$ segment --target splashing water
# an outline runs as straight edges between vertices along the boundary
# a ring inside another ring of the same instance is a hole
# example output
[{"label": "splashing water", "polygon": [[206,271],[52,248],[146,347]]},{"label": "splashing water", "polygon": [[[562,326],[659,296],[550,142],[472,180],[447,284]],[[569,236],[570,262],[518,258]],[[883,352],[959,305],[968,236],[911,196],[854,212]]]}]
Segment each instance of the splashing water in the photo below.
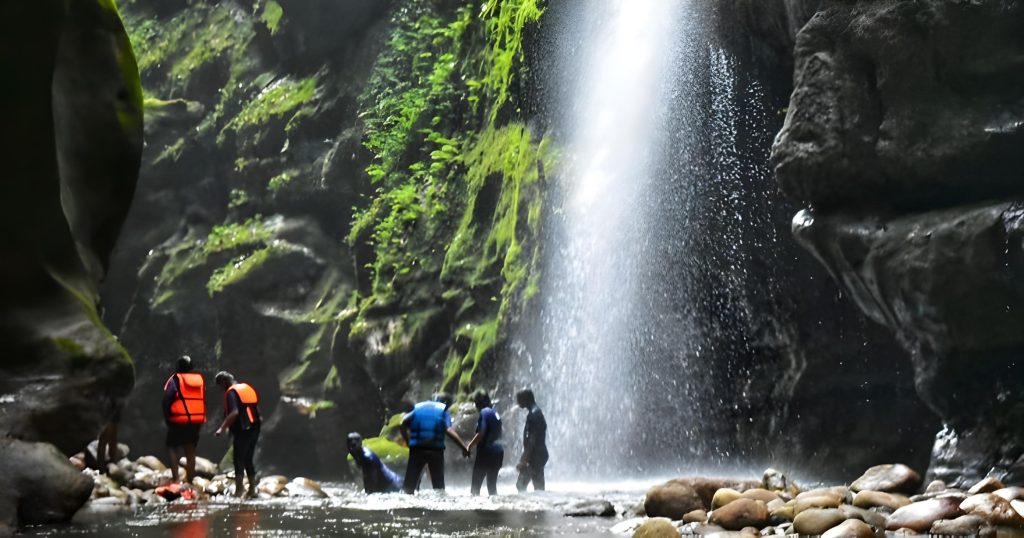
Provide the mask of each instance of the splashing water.
[{"label": "splashing water", "polygon": [[744,155],[739,138],[767,125],[756,86],[740,87],[732,58],[714,43],[700,3],[693,0],[611,0],[573,3],[563,33],[580,36],[577,41],[562,39],[563,64],[576,66],[562,73],[566,158],[559,179],[548,247],[539,347],[524,382],[532,384],[549,423],[550,475],[555,479],[617,479],[715,468],[733,470],[740,426],[731,420],[742,413],[749,371],[729,361],[732,355],[748,354],[751,345],[745,327],[751,325],[746,286],[752,241],[773,242],[770,218],[763,209],[764,193],[745,187],[745,182],[762,180],[769,186],[764,155]]}]

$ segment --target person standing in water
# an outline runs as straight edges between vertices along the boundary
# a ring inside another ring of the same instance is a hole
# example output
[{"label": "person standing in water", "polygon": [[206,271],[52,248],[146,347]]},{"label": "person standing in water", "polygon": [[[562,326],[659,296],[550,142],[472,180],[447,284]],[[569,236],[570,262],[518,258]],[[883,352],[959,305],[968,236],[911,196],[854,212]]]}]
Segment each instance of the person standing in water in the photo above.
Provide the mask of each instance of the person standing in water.
[{"label": "person standing in water", "polygon": [[[230,430],[233,437],[233,460],[235,472],[235,496],[241,497],[244,491],[250,497],[255,497],[257,484],[254,462],[254,456],[260,432],[261,418],[257,406],[259,399],[254,388],[245,383],[236,383],[234,376],[226,371],[220,371],[215,378],[215,383],[225,390],[224,401],[225,418],[215,433],[218,437]],[[249,486],[247,491],[243,489],[243,478],[248,475]]]},{"label": "person standing in water", "polygon": [[364,484],[364,490],[366,494],[377,493],[388,493],[400,491],[402,483],[399,477],[390,469],[382,461],[372,450],[363,446],[361,434],[353,432],[347,435],[347,444],[348,452],[360,467],[362,471]]},{"label": "person standing in water", "polygon": [[195,475],[195,454],[201,428],[206,420],[205,397],[205,381],[202,374],[194,372],[191,358],[185,354],[177,360],[176,373],[165,382],[163,400],[163,413],[168,428],[165,444],[167,448],[173,482],[179,482],[179,455],[177,449],[182,448],[186,459],[185,472],[185,481],[191,483]]},{"label": "person standing in water", "polygon": [[444,462],[445,436],[449,437],[459,445],[465,456],[469,457],[469,450],[465,443],[452,427],[452,419],[448,411],[452,401],[450,396],[442,393],[435,396],[434,400],[416,404],[413,410],[404,417],[400,427],[401,434],[409,447],[409,459],[402,489],[410,495],[416,491],[424,467],[428,466],[433,488],[437,490],[445,490]]},{"label": "person standing in water", "polygon": [[525,492],[531,481],[535,491],[543,491],[545,487],[544,469],[549,457],[546,445],[546,422],[543,414],[537,405],[532,390],[524,389],[516,394],[517,406],[528,410],[523,439],[524,450],[517,468],[519,475],[517,482],[517,489],[521,492]]},{"label": "person standing in water", "polygon": [[477,446],[477,454],[473,469],[471,484],[471,491],[473,495],[479,495],[484,478],[486,477],[489,495],[496,495],[498,474],[503,462],[504,451],[500,442],[502,431],[502,425],[500,417],[497,412],[493,409],[491,399],[485,391],[476,391],[473,396],[474,404],[479,412],[476,433],[469,445],[470,450]]}]

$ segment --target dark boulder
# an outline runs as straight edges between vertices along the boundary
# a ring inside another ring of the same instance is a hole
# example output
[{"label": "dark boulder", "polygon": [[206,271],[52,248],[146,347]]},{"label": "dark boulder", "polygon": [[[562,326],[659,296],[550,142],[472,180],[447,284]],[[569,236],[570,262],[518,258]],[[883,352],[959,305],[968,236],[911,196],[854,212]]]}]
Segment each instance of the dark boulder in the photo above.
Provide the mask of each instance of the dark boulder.
[{"label": "dark boulder", "polygon": [[0,490],[0,536],[19,525],[67,522],[88,499],[93,489],[93,481],[69,464],[66,457],[48,443],[32,443],[9,439],[0,439],[0,476],[4,476],[4,486]]},{"label": "dark boulder", "polygon": [[893,331],[912,357],[917,392],[947,427],[937,435],[928,478],[940,478],[954,486],[971,484],[988,474],[1004,480],[1021,479],[1024,400],[1024,378],[1014,374],[1024,343],[1020,330],[1024,301],[1019,275],[1022,269],[1020,168],[1024,163],[1024,72],[1019,68],[1024,49],[1024,6],[997,2],[957,3],[930,0],[917,2],[872,1],[829,5],[809,22],[797,38],[795,85],[785,125],[777,138],[772,159],[779,184],[788,195],[814,207],[793,220],[794,235],[826,266],[864,312]]}]

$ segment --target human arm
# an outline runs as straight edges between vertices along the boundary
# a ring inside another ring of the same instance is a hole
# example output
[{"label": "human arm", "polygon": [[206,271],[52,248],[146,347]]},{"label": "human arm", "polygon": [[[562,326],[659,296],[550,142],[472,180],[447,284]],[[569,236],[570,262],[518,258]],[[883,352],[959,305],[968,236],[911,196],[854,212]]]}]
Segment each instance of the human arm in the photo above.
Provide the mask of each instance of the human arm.
[{"label": "human arm", "polygon": [[231,427],[238,418],[240,406],[237,394],[233,392],[229,392],[226,402],[228,406],[228,412],[220,426],[215,432],[215,436],[221,436]]},{"label": "human arm", "polygon": [[172,376],[165,385],[162,400],[162,410],[165,423],[170,424],[171,407],[174,401],[177,397],[178,390],[176,380],[178,376]]},{"label": "human arm", "polygon": [[469,457],[470,453],[470,449],[467,445],[455,430],[454,428],[448,427],[446,431],[447,436],[459,445],[462,450],[465,457]]}]

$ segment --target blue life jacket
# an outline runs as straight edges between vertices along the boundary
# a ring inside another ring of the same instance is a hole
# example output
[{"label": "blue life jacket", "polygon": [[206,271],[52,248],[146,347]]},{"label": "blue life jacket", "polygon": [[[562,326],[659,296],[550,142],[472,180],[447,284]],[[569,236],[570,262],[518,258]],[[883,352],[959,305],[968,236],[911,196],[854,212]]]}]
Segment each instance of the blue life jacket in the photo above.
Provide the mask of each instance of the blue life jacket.
[{"label": "blue life jacket", "polygon": [[429,401],[416,404],[413,410],[407,417],[410,421],[409,426],[410,434],[409,447],[437,449],[443,450],[445,446],[445,434],[448,427],[450,418],[445,409],[445,404],[438,402]]}]

